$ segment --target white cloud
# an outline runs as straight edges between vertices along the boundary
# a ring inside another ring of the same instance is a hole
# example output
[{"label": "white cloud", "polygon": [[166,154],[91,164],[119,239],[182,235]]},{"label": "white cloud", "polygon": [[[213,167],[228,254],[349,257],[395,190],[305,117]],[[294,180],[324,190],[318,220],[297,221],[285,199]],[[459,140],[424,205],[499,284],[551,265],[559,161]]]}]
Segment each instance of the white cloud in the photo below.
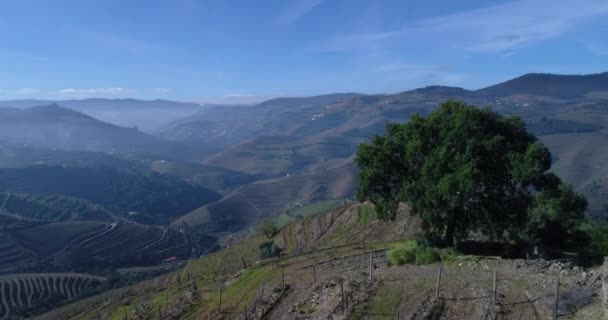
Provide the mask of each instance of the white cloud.
[{"label": "white cloud", "polygon": [[160,87],[161,88],[155,88],[154,90],[155,92],[160,94],[162,95],[166,95],[170,93],[171,91],[172,90],[168,88],[164,88]]},{"label": "white cloud", "polygon": [[8,90],[4,91],[5,94],[12,95],[26,95],[24,96],[39,94],[41,91],[39,89],[29,88],[19,88],[21,89]]},{"label": "white cloud", "polygon": [[49,93],[61,96],[66,96],[89,97],[108,97],[123,96],[132,93],[132,90],[126,88],[116,87],[109,87],[107,88],[93,88],[83,89],[69,88],[56,91]]},{"label": "white cloud", "polygon": [[215,96],[205,97],[197,100],[197,102],[204,104],[228,104],[226,105],[235,104],[252,104],[261,102],[282,96],[277,94],[257,94],[235,93],[230,93],[219,96]]},{"label": "white cloud", "polygon": [[295,23],[323,2],[325,0],[294,0],[280,15],[278,19],[278,23],[282,25],[291,25]]},{"label": "white cloud", "polygon": [[417,21],[401,29],[378,32],[353,34],[332,39],[321,46],[321,51],[332,51],[351,50],[361,48],[371,44],[391,40],[399,40],[406,43],[419,44],[420,40],[435,43],[448,44],[452,47],[463,48],[467,51],[478,52],[502,52],[512,50],[535,42],[557,37],[570,30],[587,19],[608,14],[608,0],[523,0],[505,3],[458,13],[430,18]]}]

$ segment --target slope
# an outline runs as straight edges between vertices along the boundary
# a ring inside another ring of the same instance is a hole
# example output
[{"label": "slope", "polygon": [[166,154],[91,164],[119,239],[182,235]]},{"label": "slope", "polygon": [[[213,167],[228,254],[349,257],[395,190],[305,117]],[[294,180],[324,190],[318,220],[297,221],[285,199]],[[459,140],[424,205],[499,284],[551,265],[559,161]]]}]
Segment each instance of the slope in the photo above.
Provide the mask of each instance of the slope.
[{"label": "slope", "polygon": [[338,199],[350,197],[354,194],[356,169],[353,165],[317,173],[297,175],[270,180],[257,181],[240,189],[218,201],[195,210],[173,222],[174,225],[189,224],[207,232],[218,232],[235,231],[252,226],[265,217],[274,217],[298,205],[328,199]]},{"label": "slope", "polygon": [[6,168],[0,169],[0,190],[12,193],[24,193],[44,195],[65,195],[85,199],[100,205],[125,218],[141,222],[152,223],[165,223],[200,206],[218,200],[221,196],[213,191],[181,181],[154,173],[150,174],[131,173],[123,172],[107,167],[34,166],[23,168]]}]

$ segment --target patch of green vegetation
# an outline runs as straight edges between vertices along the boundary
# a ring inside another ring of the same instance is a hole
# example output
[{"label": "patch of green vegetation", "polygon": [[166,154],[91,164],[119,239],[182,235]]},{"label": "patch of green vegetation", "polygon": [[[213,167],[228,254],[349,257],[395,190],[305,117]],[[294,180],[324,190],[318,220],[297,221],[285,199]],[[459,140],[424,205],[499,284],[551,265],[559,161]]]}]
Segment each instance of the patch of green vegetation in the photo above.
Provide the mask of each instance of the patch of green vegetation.
[{"label": "patch of green vegetation", "polygon": [[430,264],[435,262],[452,260],[456,257],[457,253],[454,249],[450,248],[445,249],[441,249],[428,246],[421,241],[409,240],[390,250],[388,254],[389,263],[392,265],[415,264],[417,265]]},{"label": "patch of green vegetation", "polygon": [[358,209],[358,213],[357,211],[358,217],[358,223],[363,224],[365,224],[378,218],[376,211],[374,206],[370,204],[362,204]]},{"label": "patch of green vegetation", "polygon": [[331,199],[312,203],[307,205],[297,207],[288,212],[287,215],[296,218],[302,219],[320,214],[349,204],[353,203],[353,201],[348,199]]},{"label": "patch of green vegetation", "polygon": [[595,262],[601,263],[604,256],[608,256],[608,221],[585,221],[580,228],[589,238],[590,246],[588,246],[588,254],[592,260],[599,260]]},{"label": "patch of green vegetation", "polygon": [[262,259],[267,259],[276,257],[280,256],[281,252],[281,248],[279,248],[271,239],[270,241],[266,241],[262,243],[259,245],[260,257]]},{"label": "patch of green vegetation", "polygon": [[285,214],[282,214],[273,218],[274,223],[276,224],[278,228],[282,228],[286,226],[290,223],[297,220],[297,219],[284,213]]}]

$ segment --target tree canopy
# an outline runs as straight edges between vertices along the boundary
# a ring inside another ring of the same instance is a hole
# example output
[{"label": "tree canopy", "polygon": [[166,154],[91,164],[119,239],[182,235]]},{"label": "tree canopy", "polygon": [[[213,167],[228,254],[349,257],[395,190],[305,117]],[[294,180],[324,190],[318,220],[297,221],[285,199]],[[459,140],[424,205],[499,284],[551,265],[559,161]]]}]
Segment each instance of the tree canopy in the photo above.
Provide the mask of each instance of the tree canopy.
[{"label": "tree canopy", "polygon": [[406,202],[422,219],[427,238],[449,244],[466,239],[473,234],[482,234],[490,239],[500,241],[526,240],[544,245],[554,238],[572,235],[583,218],[587,203],[585,198],[575,192],[558,177],[548,171],[551,165],[551,155],[548,149],[540,143],[536,137],[528,132],[523,121],[516,116],[502,116],[488,109],[482,109],[455,101],[448,101],[426,117],[415,115],[405,124],[387,124],[386,134],[374,137],[368,142],[360,145],[356,157],[360,172],[357,194],[360,201],[368,200],[375,204],[379,217],[393,220],[399,202]]}]

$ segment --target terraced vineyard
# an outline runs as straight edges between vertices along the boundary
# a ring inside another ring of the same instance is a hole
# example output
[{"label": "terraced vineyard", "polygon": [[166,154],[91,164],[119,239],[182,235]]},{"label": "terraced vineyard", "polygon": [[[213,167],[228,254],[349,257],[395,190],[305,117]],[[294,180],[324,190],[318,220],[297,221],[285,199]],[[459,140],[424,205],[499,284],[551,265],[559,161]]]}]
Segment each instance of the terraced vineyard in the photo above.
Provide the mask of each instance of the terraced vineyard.
[{"label": "terraced vineyard", "polygon": [[300,204],[305,204],[332,199],[343,199],[353,195],[355,186],[355,166],[347,166],[314,174],[296,175],[277,179],[260,181],[246,186],[217,202],[200,208],[175,221],[174,225],[188,224],[197,225],[205,231],[212,232],[235,231],[253,225],[266,217],[274,217],[293,209]]},{"label": "terraced vineyard", "polygon": [[50,221],[66,221],[83,220],[113,222],[118,220],[114,213],[100,206],[84,200],[67,196],[55,195],[12,194],[3,192],[0,196],[2,200],[2,211],[30,219]]},{"label": "terraced vineyard", "polygon": [[186,235],[175,228],[135,224],[125,224],[76,221],[51,223],[31,222],[19,224],[15,227],[15,223],[10,216],[0,215],[0,219],[13,223],[4,225],[4,231],[0,233],[0,273],[21,272],[34,269],[50,271],[69,270],[83,270],[89,267],[104,268],[128,266],[136,264],[157,264],[167,257],[176,256],[181,259],[190,256],[192,244]]},{"label": "terraced vineyard", "polygon": [[43,310],[50,305],[55,305],[60,304],[74,300],[88,293],[92,293],[106,280],[105,278],[82,274],[68,273],[49,273],[45,274],[20,274],[0,276],[0,319],[25,317],[29,314],[27,310]]}]

